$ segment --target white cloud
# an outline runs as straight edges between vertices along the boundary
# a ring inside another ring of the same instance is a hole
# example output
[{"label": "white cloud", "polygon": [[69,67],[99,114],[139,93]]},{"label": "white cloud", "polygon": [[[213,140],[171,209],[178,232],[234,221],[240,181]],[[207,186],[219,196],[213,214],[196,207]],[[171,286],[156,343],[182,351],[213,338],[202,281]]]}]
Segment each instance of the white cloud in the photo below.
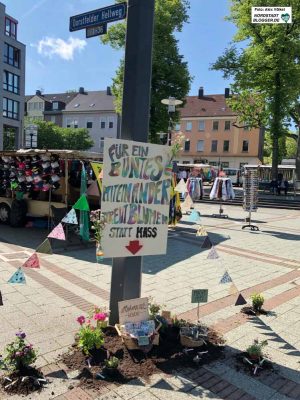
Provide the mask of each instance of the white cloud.
[{"label": "white cloud", "polygon": [[44,56],[51,58],[56,55],[67,61],[73,60],[75,51],[81,52],[83,50],[87,43],[85,40],[80,39],[71,37],[66,41],[60,38],[46,37],[39,41],[37,45],[30,45],[37,48],[38,53]]}]

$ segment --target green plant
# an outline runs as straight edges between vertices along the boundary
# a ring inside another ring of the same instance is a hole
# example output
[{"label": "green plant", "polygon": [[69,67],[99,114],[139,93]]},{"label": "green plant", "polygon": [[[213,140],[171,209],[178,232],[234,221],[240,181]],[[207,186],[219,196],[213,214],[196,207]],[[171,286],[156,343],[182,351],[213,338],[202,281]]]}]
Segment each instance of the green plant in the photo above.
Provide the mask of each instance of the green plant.
[{"label": "green plant", "polygon": [[119,363],[119,359],[117,357],[113,356],[111,357],[110,358],[105,360],[105,367],[108,368],[112,368],[116,369],[118,367]]},{"label": "green plant", "polygon": [[101,329],[102,328],[95,327],[89,324],[88,324],[84,326],[82,325],[78,334],[77,333],[78,342],[78,346],[86,355],[90,355],[90,351],[95,348],[98,349],[103,345],[104,341],[103,333]]},{"label": "green plant", "polygon": [[149,297],[149,311],[150,317],[151,319],[155,319],[155,318],[159,313],[163,307],[163,306],[159,304],[154,302],[153,299],[154,298]]},{"label": "green plant", "polygon": [[173,317],[172,318],[172,324],[175,328],[176,327],[180,328],[188,325],[188,322],[187,321],[182,319],[178,319],[176,315]]},{"label": "green plant", "polygon": [[26,333],[20,331],[16,333],[16,339],[5,347],[6,356],[3,361],[3,366],[13,371],[21,371],[28,367],[36,361],[37,357],[37,353],[32,344],[25,344]]},{"label": "green plant", "polygon": [[258,358],[263,356],[263,347],[264,347],[268,344],[267,340],[262,341],[260,342],[256,339],[255,339],[252,345],[249,346],[246,350],[246,351],[250,357],[253,357]]},{"label": "green plant", "polygon": [[261,311],[262,307],[262,306],[264,303],[264,299],[263,295],[255,293],[250,296],[252,300],[252,304],[254,311]]}]

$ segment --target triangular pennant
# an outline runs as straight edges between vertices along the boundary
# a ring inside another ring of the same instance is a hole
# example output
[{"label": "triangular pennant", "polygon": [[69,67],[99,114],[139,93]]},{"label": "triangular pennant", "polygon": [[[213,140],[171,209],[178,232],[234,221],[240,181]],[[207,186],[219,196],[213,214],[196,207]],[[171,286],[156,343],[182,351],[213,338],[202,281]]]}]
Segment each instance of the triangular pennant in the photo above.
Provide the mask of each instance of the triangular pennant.
[{"label": "triangular pennant", "polygon": [[201,225],[196,233],[196,236],[208,236],[206,229],[202,226]]},{"label": "triangular pennant", "polygon": [[244,297],[243,297],[241,293],[239,293],[239,295],[236,301],[235,306],[237,306],[247,304],[247,302]]},{"label": "triangular pennant", "polygon": [[193,208],[193,202],[191,196],[188,194],[185,199],[181,205],[181,208],[185,210],[189,210],[192,206]]},{"label": "triangular pennant", "polygon": [[65,216],[62,220],[61,222],[63,222],[69,224],[73,224],[78,225],[78,222],[76,213],[75,209],[72,208]]},{"label": "triangular pennant", "polygon": [[232,280],[227,270],[226,270],[223,275],[219,283],[222,284],[224,284],[232,282]]},{"label": "triangular pennant", "polygon": [[3,306],[2,294],[0,290],[0,306]]},{"label": "triangular pennant", "polygon": [[183,178],[182,178],[175,187],[174,190],[180,193],[184,193],[187,192],[187,187],[186,183],[185,183]]},{"label": "triangular pennant", "polygon": [[94,173],[96,177],[97,181],[99,185],[100,190],[102,191],[102,184],[101,179],[103,179],[103,164],[95,162],[92,162],[91,165]]},{"label": "triangular pennant", "polygon": [[200,216],[198,211],[194,210],[193,210],[189,216],[188,219],[189,222],[194,222],[196,223],[200,222]]},{"label": "triangular pennant", "polygon": [[60,223],[52,230],[48,236],[48,238],[52,238],[60,240],[65,240],[65,235],[63,227],[61,223]]},{"label": "triangular pennant", "polygon": [[233,283],[232,283],[229,289],[229,293],[230,295],[234,295],[234,294],[238,293],[238,290],[235,284]]},{"label": "triangular pennant", "polygon": [[201,247],[202,248],[209,248],[209,250],[212,246],[212,244],[209,238],[209,236],[207,236],[204,241]]},{"label": "triangular pennant", "polygon": [[8,281],[8,283],[10,283],[25,284],[26,282],[25,276],[23,272],[21,266],[11,277]]},{"label": "triangular pennant", "polygon": [[219,257],[219,256],[214,246],[213,245],[207,257],[207,259],[218,259]]},{"label": "triangular pennant", "polygon": [[34,253],[24,262],[23,267],[30,268],[40,268],[40,264],[39,259],[36,253]]},{"label": "triangular pennant", "polygon": [[50,242],[48,238],[46,238],[38,247],[36,250],[37,253],[49,254],[53,254]]},{"label": "triangular pennant", "polygon": [[86,194],[91,196],[95,196],[99,197],[100,195],[99,187],[97,181],[93,181],[89,187],[88,188],[86,192]]},{"label": "triangular pennant", "polygon": [[83,211],[90,211],[89,205],[85,194],[83,194],[77,201],[73,206],[72,208],[77,209]]}]

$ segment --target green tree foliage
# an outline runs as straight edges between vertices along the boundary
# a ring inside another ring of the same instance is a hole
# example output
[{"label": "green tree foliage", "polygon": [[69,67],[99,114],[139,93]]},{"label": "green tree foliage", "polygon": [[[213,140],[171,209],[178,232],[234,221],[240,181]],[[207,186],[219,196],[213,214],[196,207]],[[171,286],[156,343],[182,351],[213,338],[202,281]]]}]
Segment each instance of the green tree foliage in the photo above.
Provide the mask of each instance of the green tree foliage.
[{"label": "green tree foliage", "polygon": [[[184,23],[188,22],[189,0],[156,0],[155,7],[155,18],[153,48],[152,79],[152,90],[150,116],[150,141],[154,142],[157,141],[156,132],[167,132],[169,120],[166,106],[161,104],[161,100],[171,96],[183,100],[188,93],[190,88],[190,83],[192,79],[189,73],[187,63],[183,60],[183,56],[179,54],[178,41],[175,37],[175,32],[179,32],[182,30]],[[122,22],[111,26],[108,30],[108,34],[101,38],[102,42],[106,44],[110,44],[114,49],[119,49],[125,47],[126,23]],[[121,112],[122,105],[124,65],[124,60],[121,60],[120,65],[113,80],[112,91],[116,98],[116,104],[118,112]],[[178,110],[173,118],[178,121],[179,115]]]},{"label": "green tree foliage", "polygon": [[[277,166],[280,159],[279,148],[279,139],[284,133],[284,121],[290,110],[292,104],[298,97],[300,89],[300,5],[299,0],[232,0],[231,13],[227,19],[235,24],[238,29],[234,37],[232,46],[225,51],[212,66],[213,69],[222,71],[225,78],[234,78],[233,92],[237,94],[258,96],[262,101],[261,108],[256,106],[256,101],[252,102],[253,108],[251,112],[248,106],[245,110],[240,106],[241,118],[254,126],[259,122],[264,124],[270,132],[272,140],[272,176],[277,178]],[[293,24],[251,24],[251,10],[252,6],[291,6],[293,14]],[[242,42],[247,43],[243,49],[238,49],[236,44]],[[249,114],[255,118],[249,120]],[[235,101],[239,101],[237,96]]]},{"label": "green tree foliage", "polygon": [[93,146],[93,140],[89,137],[89,133],[87,129],[79,128],[62,128],[58,126],[51,122],[37,120],[32,122],[38,126],[38,142],[37,144],[38,148],[57,149],[82,150],[87,150]]}]

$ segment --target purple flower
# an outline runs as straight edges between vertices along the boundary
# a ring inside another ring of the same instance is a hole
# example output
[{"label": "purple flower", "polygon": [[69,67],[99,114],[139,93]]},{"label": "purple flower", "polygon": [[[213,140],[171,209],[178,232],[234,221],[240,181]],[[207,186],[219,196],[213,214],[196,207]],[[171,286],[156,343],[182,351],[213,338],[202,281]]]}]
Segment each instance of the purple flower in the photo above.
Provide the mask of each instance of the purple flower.
[{"label": "purple flower", "polygon": [[26,338],[26,334],[24,332],[20,331],[16,333],[16,336],[21,339],[25,339]]}]

